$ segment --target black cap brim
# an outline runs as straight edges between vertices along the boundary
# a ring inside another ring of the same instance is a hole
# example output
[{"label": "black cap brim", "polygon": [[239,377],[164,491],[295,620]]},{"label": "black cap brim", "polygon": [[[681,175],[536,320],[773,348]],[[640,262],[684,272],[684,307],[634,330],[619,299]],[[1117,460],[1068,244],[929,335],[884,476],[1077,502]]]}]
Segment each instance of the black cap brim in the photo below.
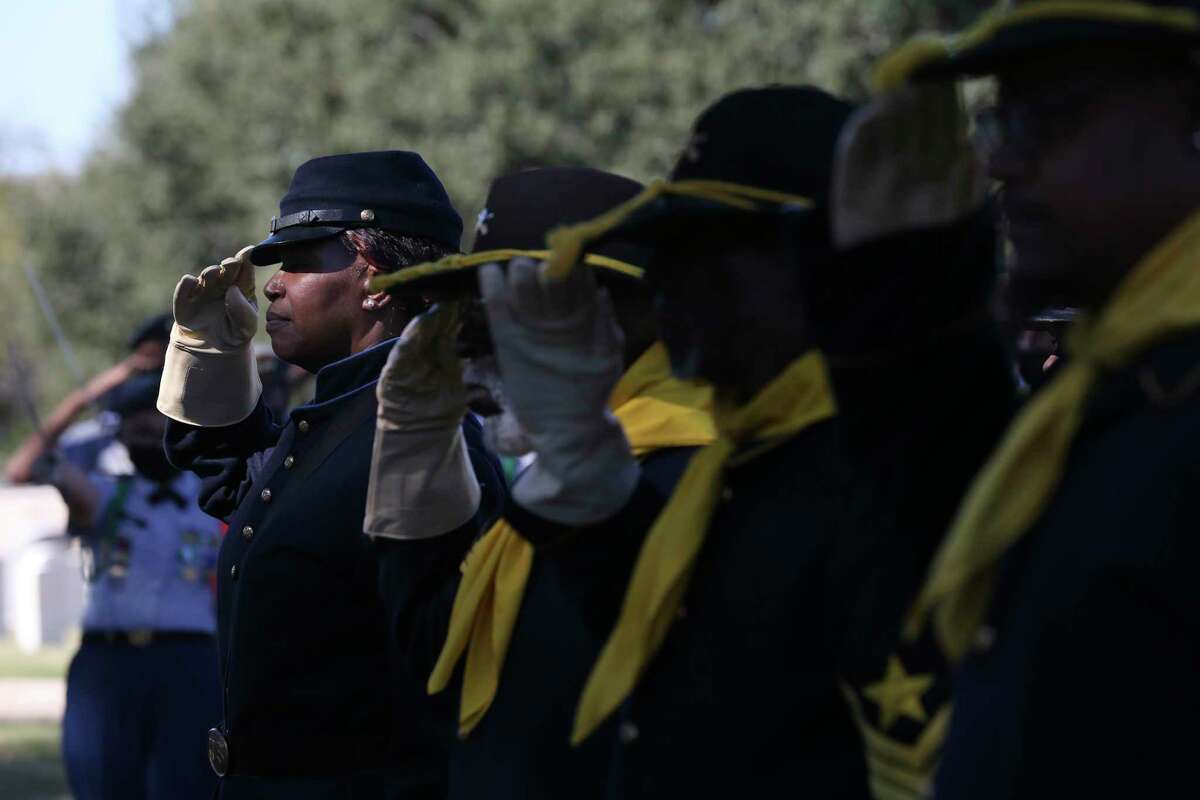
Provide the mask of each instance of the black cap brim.
[{"label": "black cap brim", "polygon": [[250,254],[250,262],[256,266],[266,266],[280,263],[282,259],[281,251],[284,246],[297,243],[331,237],[344,231],[345,227],[317,226],[294,226],[277,231],[254,247]]}]

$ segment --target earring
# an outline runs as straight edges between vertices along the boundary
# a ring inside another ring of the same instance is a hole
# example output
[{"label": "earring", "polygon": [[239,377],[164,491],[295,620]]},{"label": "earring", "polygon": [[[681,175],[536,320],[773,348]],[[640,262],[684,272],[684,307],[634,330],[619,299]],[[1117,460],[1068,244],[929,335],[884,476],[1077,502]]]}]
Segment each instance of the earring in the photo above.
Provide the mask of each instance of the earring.
[{"label": "earring", "polygon": [[363,305],[366,310],[371,311],[375,310],[376,306],[376,302],[373,298],[369,298],[364,301]]}]

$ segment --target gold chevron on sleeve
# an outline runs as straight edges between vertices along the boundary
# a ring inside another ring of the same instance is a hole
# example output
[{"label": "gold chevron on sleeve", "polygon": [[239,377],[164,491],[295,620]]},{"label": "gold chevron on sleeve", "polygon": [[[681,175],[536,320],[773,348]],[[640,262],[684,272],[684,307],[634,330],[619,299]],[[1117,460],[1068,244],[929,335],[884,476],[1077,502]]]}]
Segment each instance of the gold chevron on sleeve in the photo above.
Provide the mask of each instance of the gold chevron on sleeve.
[{"label": "gold chevron on sleeve", "polygon": [[[881,681],[866,687],[860,691],[843,682],[842,687],[863,740],[871,791],[876,800],[917,800],[930,797],[933,778],[950,721],[951,709],[950,704],[943,704],[934,711],[921,707],[921,715],[916,715],[908,699],[920,684],[903,682],[918,680],[905,674],[901,680],[893,668],[893,661],[899,666],[899,660],[894,657],[889,662],[888,675]],[[912,741],[904,741],[887,733],[901,714],[922,724],[919,735]],[[862,696],[880,705],[880,726],[873,725],[864,710]],[[876,700],[867,692],[882,685],[888,685],[890,689],[870,692],[884,699]],[[892,703],[892,714],[889,719],[888,705],[884,701]]]}]

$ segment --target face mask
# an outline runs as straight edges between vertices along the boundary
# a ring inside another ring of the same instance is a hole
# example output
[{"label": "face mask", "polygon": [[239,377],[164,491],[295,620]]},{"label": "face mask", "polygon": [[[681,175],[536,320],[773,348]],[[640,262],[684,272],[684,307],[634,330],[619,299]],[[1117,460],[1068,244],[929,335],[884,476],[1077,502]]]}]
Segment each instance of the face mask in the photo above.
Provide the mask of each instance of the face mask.
[{"label": "face mask", "polygon": [[143,445],[127,447],[131,461],[139,474],[154,481],[161,483],[167,482],[179,474],[177,469],[171,466],[166,457],[162,445],[158,444],[154,446]]}]

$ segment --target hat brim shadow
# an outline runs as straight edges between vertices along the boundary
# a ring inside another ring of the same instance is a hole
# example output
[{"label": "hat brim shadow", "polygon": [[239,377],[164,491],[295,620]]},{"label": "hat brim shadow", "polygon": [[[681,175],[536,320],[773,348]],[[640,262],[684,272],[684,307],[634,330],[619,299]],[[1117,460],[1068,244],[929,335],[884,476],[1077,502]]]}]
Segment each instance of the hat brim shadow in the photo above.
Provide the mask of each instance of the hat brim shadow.
[{"label": "hat brim shadow", "polygon": [[327,226],[295,226],[278,231],[267,238],[254,247],[250,254],[250,262],[256,266],[267,266],[282,262],[282,248],[288,245],[331,237],[344,231],[345,227]]}]

